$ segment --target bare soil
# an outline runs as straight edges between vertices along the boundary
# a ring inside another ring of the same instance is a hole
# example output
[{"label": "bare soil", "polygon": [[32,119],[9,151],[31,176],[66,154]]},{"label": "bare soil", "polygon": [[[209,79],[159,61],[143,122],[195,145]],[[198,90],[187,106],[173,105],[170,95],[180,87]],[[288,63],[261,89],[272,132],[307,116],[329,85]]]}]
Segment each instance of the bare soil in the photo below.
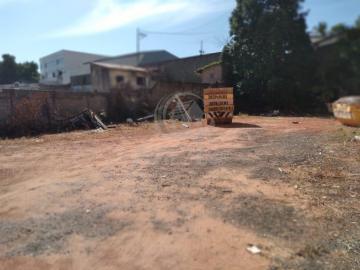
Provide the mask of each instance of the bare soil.
[{"label": "bare soil", "polygon": [[[199,123],[191,124],[189,129],[180,123],[143,124],[138,126],[121,125],[105,132],[89,131],[0,141],[0,269],[40,269],[263,269],[360,269],[360,143],[352,140],[358,129],[345,128],[331,119],[313,118],[273,118],[238,116],[232,126],[212,127]],[[246,250],[251,244],[261,248],[261,254],[255,255]]]}]

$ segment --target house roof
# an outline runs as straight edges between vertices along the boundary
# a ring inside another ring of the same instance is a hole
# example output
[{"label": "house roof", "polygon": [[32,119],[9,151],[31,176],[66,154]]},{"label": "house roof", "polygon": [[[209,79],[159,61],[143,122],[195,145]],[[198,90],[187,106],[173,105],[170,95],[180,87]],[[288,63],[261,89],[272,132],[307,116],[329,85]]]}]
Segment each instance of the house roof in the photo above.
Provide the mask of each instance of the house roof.
[{"label": "house roof", "polygon": [[221,65],[222,62],[220,61],[215,61],[213,62],[208,64],[196,70],[196,73],[201,73],[206,70],[215,66]]},{"label": "house roof", "polygon": [[133,66],[126,65],[122,65],[110,63],[99,62],[95,62],[90,64],[93,66],[101,67],[103,68],[116,70],[129,71],[141,72],[145,73],[149,72],[146,69]]},{"label": "house roof", "polygon": [[340,40],[342,36],[341,34],[332,34],[334,35],[329,35],[325,37],[320,37],[318,36],[312,37],[312,44],[317,48],[319,48],[329,46],[335,44],[340,41]]},{"label": "house roof", "polygon": [[161,65],[173,63],[182,62],[198,62],[204,59],[214,58],[215,59],[220,59],[222,53],[220,52],[214,52],[216,53],[212,53],[200,55],[196,55],[180,58],[172,59],[154,63],[146,64],[142,66],[151,66],[151,64],[156,64]]},{"label": "house roof", "polygon": [[165,50],[156,50],[152,51],[145,51],[138,53],[134,53],[121,55],[113,57],[107,57],[100,59],[96,60],[95,62],[103,62],[118,64],[122,65],[137,66],[143,66],[155,63],[161,62],[178,59],[179,58]]},{"label": "house roof", "polygon": [[45,56],[40,58],[40,61],[47,58],[58,54],[62,54],[66,53],[70,54],[85,55],[89,57],[96,58],[94,59],[104,58],[108,57],[108,56],[100,54],[96,54],[92,53],[83,52],[68,50],[63,49],[63,50],[58,51]]}]

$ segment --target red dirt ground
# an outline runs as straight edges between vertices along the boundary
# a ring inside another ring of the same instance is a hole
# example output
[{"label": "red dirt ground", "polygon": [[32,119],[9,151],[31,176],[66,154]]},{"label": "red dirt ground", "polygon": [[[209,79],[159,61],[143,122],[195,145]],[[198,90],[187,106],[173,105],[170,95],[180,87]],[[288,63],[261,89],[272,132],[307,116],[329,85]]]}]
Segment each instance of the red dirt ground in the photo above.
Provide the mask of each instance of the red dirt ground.
[{"label": "red dirt ground", "polygon": [[[335,177],[331,185],[344,180],[321,166],[347,140],[330,137],[344,129],[332,119],[300,118],[237,117],[232,126],[212,127],[197,123],[186,129],[181,123],[144,124],[136,127],[122,126],[101,133],[91,131],[0,141],[0,269],[77,269],[301,269],[360,269],[356,268],[330,268],[338,265],[356,267],[356,261],[351,252],[357,248],[355,239],[353,250],[347,250],[340,245],[331,245],[329,236],[321,233],[335,221],[329,219],[344,213],[357,213],[358,182],[345,182],[352,186],[351,193],[345,184],[340,184],[348,199],[341,205],[337,196],[332,202],[329,195],[319,194],[326,189],[317,186],[319,182],[313,183],[310,179],[324,179],[322,183],[327,183],[326,177]],[[351,167],[355,161],[343,155],[343,179],[357,174]],[[245,249],[251,244],[256,245],[263,251],[260,255],[252,255]],[[332,232],[341,234],[342,228],[334,227]],[[317,245],[310,245],[315,242],[324,244],[325,251]],[[345,255],[347,262],[333,258]],[[358,226],[358,215],[351,222]],[[349,142],[349,148],[359,147]],[[348,227],[349,233],[356,227]],[[346,234],[341,239],[348,239]]]}]

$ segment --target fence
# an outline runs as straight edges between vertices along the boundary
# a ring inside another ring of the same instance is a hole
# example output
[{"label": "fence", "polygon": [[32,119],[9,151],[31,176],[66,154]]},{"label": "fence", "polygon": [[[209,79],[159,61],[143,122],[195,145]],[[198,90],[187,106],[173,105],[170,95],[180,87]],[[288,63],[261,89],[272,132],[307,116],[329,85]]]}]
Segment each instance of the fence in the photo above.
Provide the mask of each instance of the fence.
[{"label": "fence", "polygon": [[106,112],[110,120],[115,121],[122,121],[129,117],[133,118],[142,117],[153,113],[158,102],[164,97],[177,92],[191,92],[202,97],[202,91],[206,86],[202,84],[184,83],[157,82],[151,89],[136,90],[132,89],[114,89],[109,93],[83,93],[64,91],[44,91],[22,90],[0,90],[0,135],[12,133],[14,129],[22,134],[29,130],[37,132],[44,131],[54,124],[54,119],[59,118],[66,118],[77,114],[81,112],[85,109],[89,109],[97,113]]},{"label": "fence", "polygon": [[45,130],[52,125],[55,118],[65,118],[79,113],[85,109],[88,108],[98,113],[108,110],[108,95],[91,93],[78,93],[68,92],[46,91],[16,90],[2,90],[0,93],[0,134],[3,135],[11,130],[14,134],[14,129],[18,129],[18,133],[27,133],[24,131],[28,129],[37,130]]}]

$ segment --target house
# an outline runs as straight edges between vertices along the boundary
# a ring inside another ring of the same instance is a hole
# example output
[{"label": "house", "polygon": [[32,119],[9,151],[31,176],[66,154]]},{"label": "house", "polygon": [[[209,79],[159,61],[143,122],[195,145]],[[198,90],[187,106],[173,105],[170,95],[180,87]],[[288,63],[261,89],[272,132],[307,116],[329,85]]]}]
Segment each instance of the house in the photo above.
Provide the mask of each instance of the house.
[{"label": "house", "polygon": [[160,62],[142,65],[142,66],[151,70],[155,73],[158,80],[166,81],[170,82],[189,83],[201,83],[202,79],[200,75],[195,72],[205,66],[211,63],[221,61],[221,53],[212,53],[210,54],[200,55],[183,58]]},{"label": "house", "polygon": [[91,68],[91,76],[92,90],[95,92],[104,93],[108,93],[115,89],[125,89],[134,90],[145,89],[151,87],[151,83],[150,74],[146,69],[138,67],[108,63],[99,62],[95,62],[90,64]]},{"label": "house", "polygon": [[68,85],[71,81],[71,77],[81,75],[90,74],[90,65],[84,65],[84,63],[94,61],[100,58],[104,58],[106,56],[102,55],[71,51],[67,50],[61,50],[40,59],[40,66],[41,74],[40,83],[44,84],[59,85]]},{"label": "house", "polygon": [[148,51],[137,53],[128,54],[111,57],[100,55],[66,50],[62,50],[51,54],[40,59],[40,64],[41,76],[40,83],[48,85],[72,85],[74,91],[91,91],[90,63],[95,62],[115,64],[131,66],[140,66],[152,64],[154,63],[178,59],[176,56],[164,50],[160,50]]},{"label": "house", "polygon": [[[182,83],[201,83],[202,79],[200,75],[196,73],[197,70],[213,62],[220,61],[221,53],[215,53],[182,58],[176,56],[165,50],[159,50],[147,51],[122,55],[111,57],[105,57],[101,55],[63,50],[47,56],[40,59],[41,75],[41,83],[49,85],[71,85],[72,91],[79,92],[89,92],[97,90],[92,81],[94,77],[91,71],[91,64],[93,64],[94,70],[100,68],[112,70],[114,69],[119,70],[124,68],[130,71],[130,67],[138,67],[150,71],[155,80],[162,81]],[[134,83],[133,87],[137,89],[139,85]]]},{"label": "house", "polygon": [[222,68],[222,63],[219,61],[215,61],[197,70],[196,72],[200,75],[202,83],[207,84],[214,85],[223,83]]}]

